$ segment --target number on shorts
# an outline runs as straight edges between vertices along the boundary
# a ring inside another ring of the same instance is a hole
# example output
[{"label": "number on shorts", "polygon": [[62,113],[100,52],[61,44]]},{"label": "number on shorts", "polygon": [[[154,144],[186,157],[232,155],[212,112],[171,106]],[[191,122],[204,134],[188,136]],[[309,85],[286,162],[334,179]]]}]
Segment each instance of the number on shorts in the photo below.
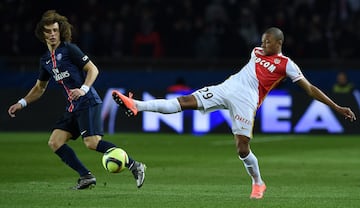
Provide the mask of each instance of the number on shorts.
[{"label": "number on shorts", "polygon": [[213,97],[213,93],[209,92],[209,88],[207,87],[200,89],[199,91],[202,95],[204,99],[208,99],[212,97]]}]

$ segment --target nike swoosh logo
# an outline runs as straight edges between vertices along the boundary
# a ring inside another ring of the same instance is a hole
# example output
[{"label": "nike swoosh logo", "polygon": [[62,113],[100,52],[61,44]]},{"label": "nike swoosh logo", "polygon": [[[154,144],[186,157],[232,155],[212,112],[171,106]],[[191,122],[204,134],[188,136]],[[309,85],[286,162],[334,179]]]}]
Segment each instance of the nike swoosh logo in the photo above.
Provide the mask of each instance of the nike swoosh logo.
[{"label": "nike swoosh logo", "polygon": [[86,130],[82,131],[80,134],[82,135],[86,133],[88,131]]},{"label": "nike swoosh logo", "polygon": [[46,61],[46,64],[49,64],[51,60],[47,60],[49,61]]}]

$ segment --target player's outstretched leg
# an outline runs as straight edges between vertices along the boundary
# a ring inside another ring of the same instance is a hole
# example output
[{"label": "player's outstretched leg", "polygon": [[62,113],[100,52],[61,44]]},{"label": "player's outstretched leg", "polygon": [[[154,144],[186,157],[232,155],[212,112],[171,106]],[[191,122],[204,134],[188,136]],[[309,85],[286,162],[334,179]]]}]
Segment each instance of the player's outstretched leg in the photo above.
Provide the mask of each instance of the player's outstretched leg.
[{"label": "player's outstretched leg", "polygon": [[77,185],[73,187],[73,189],[78,190],[90,188],[93,188],[96,184],[96,180],[95,176],[90,173],[87,175],[83,176],[78,179]]},{"label": "player's outstretched leg", "polygon": [[146,165],[142,163],[138,162],[135,162],[133,166],[130,169],[136,181],[137,186],[139,189],[143,185],[145,178]]},{"label": "player's outstretched leg", "polygon": [[115,102],[125,110],[125,114],[129,117],[136,116],[138,112],[138,110],[133,99],[132,100],[133,95],[130,91],[129,96],[129,98],[118,91],[117,90],[113,90],[112,93],[113,98]]}]

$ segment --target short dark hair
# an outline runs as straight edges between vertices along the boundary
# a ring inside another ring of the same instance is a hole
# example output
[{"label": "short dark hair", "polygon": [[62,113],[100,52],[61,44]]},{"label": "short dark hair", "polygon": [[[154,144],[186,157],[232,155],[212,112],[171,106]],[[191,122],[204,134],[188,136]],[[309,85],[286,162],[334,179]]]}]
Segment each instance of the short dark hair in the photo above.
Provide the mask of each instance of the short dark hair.
[{"label": "short dark hair", "polygon": [[41,19],[37,24],[35,31],[36,36],[41,42],[45,43],[44,34],[43,35],[44,30],[44,26],[56,23],[56,21],[59,25],[60,36],[60,40],[63,41],[70,42],[72,38],[72,30],[73,26],[69,23],[67,17],[61,15],[54,10],[48,10],[43,14]]},{"label": "short dark hair", "polygon": [[284,37],[283,33],[279,28],[275,27],[272,27],[268,28],[265,32],[266,34],[270,34],[274,36],[272,37],[276,37],[274,38],[278,40],[284,41]]}]

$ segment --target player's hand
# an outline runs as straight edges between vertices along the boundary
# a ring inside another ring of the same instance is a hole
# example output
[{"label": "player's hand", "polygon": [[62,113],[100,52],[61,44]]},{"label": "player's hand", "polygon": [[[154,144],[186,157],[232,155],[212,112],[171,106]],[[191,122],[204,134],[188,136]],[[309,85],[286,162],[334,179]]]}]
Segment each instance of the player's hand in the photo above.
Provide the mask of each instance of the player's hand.
[{"label": "player's hand", "polygon": [[356,120],[356,116],[355,115],[350,108],[346,107],[340,107],[338,111],[339,111],[339,113],[345,116],[345,119],[350,119],[351,123],[352,122]]},{"label": "player's hand", "polygon": [[83,90],[76,88],[75,89],[71,89],[69,95],[72,100],[78,100],[80,97],[85,95],[85,92]]},{"label": "player's hand", "polygon": [[12,117],[16,117],[15,113],[19,110],[23,109],[22,108],[21,104],[20,103],[16,103],[12,105],[11,105],[8,110],[8,115],[9,113],[10,117],[14,118]]}]

